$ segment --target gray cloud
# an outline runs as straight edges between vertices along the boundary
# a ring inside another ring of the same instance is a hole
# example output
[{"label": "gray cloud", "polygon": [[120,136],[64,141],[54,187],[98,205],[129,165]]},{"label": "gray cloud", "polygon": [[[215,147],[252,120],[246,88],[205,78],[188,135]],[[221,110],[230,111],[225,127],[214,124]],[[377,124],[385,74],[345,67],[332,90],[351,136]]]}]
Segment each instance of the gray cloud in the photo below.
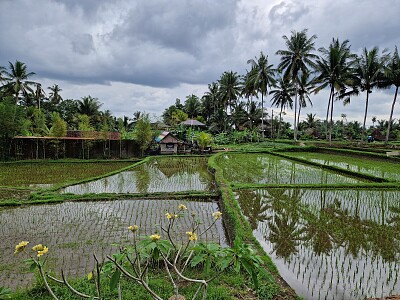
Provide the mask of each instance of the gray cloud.
[{"label": "gray cloud", "polygon": [[[249,67],[246,63],[248,59],[259,55],[261,50],[268,55],[271,63],[277,64],[280,60],[274,53],[279,49],[284,49],[283,35],[290,35],[291,30],[301,30],[307,27],[310,35],[317,34],[316,48],[328,46],[332,38],[349,39],[353,50],[359,52],[364,46],[369,48],[375,45],[392,50],[396,44],[400,46],[398,31],[400,27],[400,0],[356,0],[350,2],[346,0],[329,1],[297,0],[224,0],[220,1],[204,0],[139,1],[119,0],[108,1],[102,0],[0,0],[0,27],[4,29],[0,35],[0,65],[6,66],[17,59],[26,63],[30,71],[36,72],[49,85],[59,82],[65,97],[78,98],[90,94],[104,102],[103,109],[109,109],[119,115],[143,109],[153,113],[160,113],[177,98],[184,99],[187,94],[196,93],[200,96],[207,88],[207,84],[217,80],[224,71],[233,70],[243,75]],[[370,115],[386,116],[392,97],[391,90],[372,93]],[[348,119],[360,117],[364,107],[363,96],[358,96],[347,108],[338,103],[335,108],[335,116],[339,118],[341,113],[347,111]],[[316,113],[318,117],[324,118],[327,96],[322,92],[311,97],[315,107],[306,109],[301,114]]]}]

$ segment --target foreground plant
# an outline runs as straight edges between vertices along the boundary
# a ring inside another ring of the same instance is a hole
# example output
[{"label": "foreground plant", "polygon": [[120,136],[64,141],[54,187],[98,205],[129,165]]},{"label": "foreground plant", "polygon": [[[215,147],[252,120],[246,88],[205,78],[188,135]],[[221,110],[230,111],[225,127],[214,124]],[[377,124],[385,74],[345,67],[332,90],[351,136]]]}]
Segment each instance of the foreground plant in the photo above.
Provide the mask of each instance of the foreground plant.
[{"label": "foreground plant", "polygon": [[[222,216],[221,212],[212,213],[213,220],[209,226],[202,226],[195,214],[191,214],[191,224],[183,236],[176,237],[177,230],[176,225],[188,211],[186,205],[180,204],[176,211],[165,213],[168,222],[166,227],[160,226],[161,232],[144,237],[139,235],[139,226],[135,225],[127,227],[133,236],[132,246],[120,246],[120,251],[112,255],[107,255],[108,261],[103,264],[94,256],[96,263],[94,270],[88,276],[89,281],[94,278],[96,289],[96,296],[82,293],[72,287],[66,279],[63,270],[61,280],[45,274],[43,269],[46,259],[41,262],[41,257],[48,252],[48,247],[38,244],[31,249],[38,254],[27,261],[31,264],[31,270],[38,268],[45,285],[50,294],[54,299],[58,299],[47,282],[47,277],[66,286],[72,292],[80,297],[94,299],[103,299],[101,285],[101,277],[109,280],[111,290],[118,289],[118,299],[122,299],[121,282],[121,276],[139,284],[155,299],[160,300],[164,299],[151,287],[149,280],[152,271],[156,271],[159,266],[165,271],[173,289],[173,296],[169,299],[187,299],[179,294],[179,287],[186,283],[198,285],[192,299],[206,299],[208,284],[224,272],[228,268],[232,267],[238,273],[242,268],[249,273],[256,288],[258,287],[257,275],[262,263],[261,257],[254,252],[251,247],[236,240],[233,248],[224,248],[217,244],[197,242]],[[29,243],[25,241],[16,246],[16,253],[23,252]],[[194,273],[202,278],[193,278],[193,269],[198,270]],[[186,272],[191,268],[192,272]]]}]

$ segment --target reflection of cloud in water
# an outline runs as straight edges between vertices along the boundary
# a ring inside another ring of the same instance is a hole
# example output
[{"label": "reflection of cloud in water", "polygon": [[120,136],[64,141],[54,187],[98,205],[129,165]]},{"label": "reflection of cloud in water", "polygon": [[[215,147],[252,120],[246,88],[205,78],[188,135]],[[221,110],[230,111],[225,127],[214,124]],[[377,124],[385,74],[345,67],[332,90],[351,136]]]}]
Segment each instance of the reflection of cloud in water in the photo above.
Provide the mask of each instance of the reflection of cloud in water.
[{"label": "reflection of cloud in water", "polygon": [[[132,171],[126,171],[94,181],[68,187],[62,190],[62,193],[84,194],[89,193],[141,193],[164,192],[199,191],[213,191],[213,178],[208,172],[203,170],[205,166],[199,166],[195,169],[191,167],[190,172],[184,169],[161,167],[163,165],[153,163],[140,166]],[[165,158],[159,160],[165,160]]]},{"label": "reflection of cloud in water", "polygon": [[331,171],[326,170],[275,156],[266,154],[231,154],[222,156],[218,159],[218,163],[223,170],[226,179],[235,183],[273,184],[324,184],[347,183],[357,183],[365,181],[347,176]]}]

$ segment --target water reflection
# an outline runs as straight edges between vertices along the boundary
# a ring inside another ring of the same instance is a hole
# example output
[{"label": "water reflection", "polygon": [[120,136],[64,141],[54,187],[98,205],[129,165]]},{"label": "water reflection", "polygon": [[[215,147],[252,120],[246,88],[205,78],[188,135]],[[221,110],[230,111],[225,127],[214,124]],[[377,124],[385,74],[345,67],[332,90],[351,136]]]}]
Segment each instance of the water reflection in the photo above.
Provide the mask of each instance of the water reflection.
[{"label": "water reflection", "polygon": [[248,208],[242,210],[251,223],[257,223],[254,234],[276,263],[281,274],[296,290],[298,294],[306,299],[361,299],[372,296],[377,297],[398,293],[400,289],[399,273],[400,251],[400,191],[333,190],[268,189],[252,191],[241,191],[236,194],[241,207],[245,207],[256,200],[266,209],[259,210],[259,214],[250,213]]},{"label": "water reflection", "polygon": [[161,158],[153,160],[149,163],[143,164],[129,171],[122,172],[111,176],[94,181],[78,185],[70,186],[60,191],[64,193],[84,194],[89,193],[141,193],[164,192],[197,191],[215,191],[214,184],[212,175],[207,171],[207,158],[198,157],[184,158],[172,158]]},{"label": "water reflection", "polygon": [[271,155],[265,154],[227,154],[218,158],[218,165],[222,168],[225,178],[229,181],[236,183],[274,184],[324,184],[347,183],[360,183],[362,180],[343,175],[316,167],[307,165],[286,159]]}]

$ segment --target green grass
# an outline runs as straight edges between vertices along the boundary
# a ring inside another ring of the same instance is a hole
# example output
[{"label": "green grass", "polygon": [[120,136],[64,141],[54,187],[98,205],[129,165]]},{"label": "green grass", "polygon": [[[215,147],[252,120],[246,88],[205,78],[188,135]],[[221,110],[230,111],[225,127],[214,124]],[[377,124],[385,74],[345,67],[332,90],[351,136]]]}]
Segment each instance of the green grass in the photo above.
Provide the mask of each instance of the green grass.
[{"label": "green grass", "polygon": [[[221,275],[215,280],[210,283],[208,287],[207,299],[214,300],[256,299],[272,299],[274,293],[277,288],[274,284],[262,285],[260,292],[261,297],[257,298],[255,292],[250,288],[251,284],[248,280],[247,276],[230,271]],[[159,271],[154,273],[150,278],[150,285],[163,299],[167,299],[173,295],[173,288],[165,273]],[[149,294],[139,285],[125,279],[121,281],[122,295],[122,299],[152,300]],[[39,284],[30,290],[18,291],[14,294],[12,299],[21,300],[35,299],[50,300],[52,299],[43,285]],[[95,295],[95,286],[93,281],[89,281],[85,278],[81,278],[76,280],[71,280],[73,287],[86,294]],[[83,299],[74,295],[64,286],[50,281],[56,295],[62,300]],[[179,293],[186,296],[186,299],[191,299],[199,285],[185,283],[180,285]],[[103,298],[111,300],[118,299],[117,291],[110,291],[107,280],[102,282]],[[191,271],[190,274],[201,278],[201,274],[197,272]]]}]

